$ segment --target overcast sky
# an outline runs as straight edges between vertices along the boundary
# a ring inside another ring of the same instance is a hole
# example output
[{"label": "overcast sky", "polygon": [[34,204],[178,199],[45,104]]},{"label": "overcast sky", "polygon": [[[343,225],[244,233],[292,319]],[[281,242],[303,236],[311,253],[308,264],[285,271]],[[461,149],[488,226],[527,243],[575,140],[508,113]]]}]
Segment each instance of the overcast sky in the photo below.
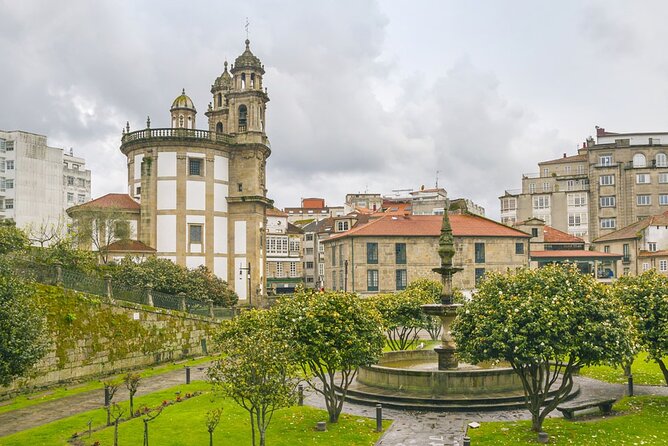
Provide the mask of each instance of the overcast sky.
[{"label": "overcast sky", "polygon": [[389,193],[394,189],[430,187],[438,180],[452,198],[466,197],[484,206],[489,217],[499,218],[498,196],[506,189],[519,188],[521,172],[537,172],[537,162],[572,153],[598,124],[610,131],[668,131],[668,25],[668,3],[660,1],[366,1],[198,1],[190,3],[168,1],[0,0],[0,129],[29,131],[47,135],[51,146],[71,148],[86,159],[93,176],[93,197],[126,190],[126,164],[119,150],[121,129],[128,120],[132,130],[144,128],[149,114],[154,128],[168,126],[171,101],[185,88],[198,109],[198,127],[207,128],[205,113],[213,80],[222,72],[224,59],[231,62],[244,50],[246,16],[250,21],[251,49],[265,65],[264,85],[268,88],[267,132],[273,146],[267,169],[269,195],[280,208],[299,205],[301,197],[322,196],[332,205],[342,204],[346,193],[367,192]]}]

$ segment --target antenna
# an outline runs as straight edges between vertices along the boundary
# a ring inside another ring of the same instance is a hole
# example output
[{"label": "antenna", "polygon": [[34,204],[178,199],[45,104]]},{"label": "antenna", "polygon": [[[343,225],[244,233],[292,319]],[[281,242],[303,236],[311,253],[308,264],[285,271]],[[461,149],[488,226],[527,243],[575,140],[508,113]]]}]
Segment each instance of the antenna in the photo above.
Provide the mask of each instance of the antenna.
[{"label": "antenna", "polygon": [[438,169],[436,172],[436,175],[435,188],[438,189],[438,185],[439,175],[440,171]]},{"label": "antenna", "polygon": [[248,17],[246,17],[246,21],[245,26],[247,40],[249,37],[249,27],[250,23]]}]

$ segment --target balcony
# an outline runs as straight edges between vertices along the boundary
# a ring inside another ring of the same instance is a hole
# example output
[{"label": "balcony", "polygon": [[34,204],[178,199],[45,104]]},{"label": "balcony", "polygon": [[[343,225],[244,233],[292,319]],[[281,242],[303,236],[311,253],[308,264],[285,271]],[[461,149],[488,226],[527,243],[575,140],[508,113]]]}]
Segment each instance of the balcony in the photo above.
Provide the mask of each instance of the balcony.
[{"label": "balcony", "polygon": [[625,264],[629,264],[631,262],[631,258],[630,254],[624,254],[622,257],[622,263]]}]

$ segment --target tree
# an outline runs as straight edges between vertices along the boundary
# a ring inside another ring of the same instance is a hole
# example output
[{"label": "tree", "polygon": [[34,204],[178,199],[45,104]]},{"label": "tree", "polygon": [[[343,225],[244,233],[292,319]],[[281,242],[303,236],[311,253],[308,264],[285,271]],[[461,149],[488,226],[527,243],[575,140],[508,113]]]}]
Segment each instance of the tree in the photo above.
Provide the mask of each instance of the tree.
[{"label": "tree", "polygon": [[44,248],[32,248],[32,254],[36,262],[48,265],[61,265],[63,269],[78,271],[86,273],[93,273],[99,269],[99,262],[95,253],[87,250],[80,249],[75,245],[70,237],[66,237]]},{"label": "tree", "polygon": [[43,220],[39,223],[30,223],[26,228],[27,236],[31,243],[39,246],[42,248],[55,244],[63,240],[67,232],[67,228],[63,217],[61,216],[55,221],[49,220]]},{"label": "tree", "polygon": [[0,256],[12,252],[16,252],[25,251],[29,245],[29,241],[25,233],[21,229],[17,228],[15,223],[11,220],[0,220]]},{"label": "tree", "polygon": [[364,303],[356,294],[341,292],[316,292],[312,290],[304,290],[290,297],[279,300],[276,305],[279,326],[290,334],[296,360],[306,376],[311,377],[308,381],[309,386],[324,397],[330,423],[337,423],[347,390],[357,373],[359,367],[376,363],[382,353],[384,338],[382,330],[382,321],[378,312],[369,305]]},{"label": "tree", "polygon": [[5,260],[0,260],[0,386],[7,386],[15,379],[26,375],[34,364],[43,357],[47,350],[47,340],[44,334],[45,330],[42,310],[35,304],[34,297],[35,291],[31,284],[22,281],[13,272]]},{"label": "tree", "polygon": [[209,446],[213,446],[213,434],[215,430],[218,425],[223,411],[222,407],[214,409],[207,411],[206,422],[207,430],[209,434]]},{"label": "tree", "polygon": [[381,316],[385,330],[388,344],[392,350],[406,350],[417,342],[420,329],[425,328],[427,316],[422,310],[421,306],[431,302],[422,294],[413,290],[406,290],[401,292],[386,294],[380,294],[368,299]]},{"label": "tree", "polygon": [[112,402],[113,398],[119,387],[120,382],[113,380],[103,381],[104,390],[105,394],[105,408],[107,415],[107,426],[111,426],[113,404]]},{"label": "tree", "polygon": [[[551,265],[538,269],[523,269],[507,274],[488,273],[477,294],[461,308],[452,328],[461,358],[472,363],[490,360],[504,360],[509,362],[522,381],[527,407],[532,416],[532,430],[540,432],[545,417],[570,394],[573,386],[573,371],[580,366],[601,363],[619,364],[632,355],[628,319],[621,315],[606,289],[591,276],[580,274],[574,265]],[[545,404],[551,395],[552,400]]]},{"label": "tree", "polygon": [[138,373],[129,372],[124,376],[123,380],[129,392],[129,406],[130,418],[135,416],[134,409],[134,396],[138,389],[141,379],[141,375]]},{"label": "tree", "polygon": [[82,209],[76,210],[73,216],[76,220],[76,232],[79,242],[83,245],[90,245],[98,254],[102,263],[107,264],[109,260],[109,253],[108,249],[109,245],[116,241],[128,239],[132,237],[132,233],[128,217],[123,210],[115,208],[97,208],[89,209]]},{"label": "tree", "polygon": [[249,412],[253,446],[256,439],[256,426],[260,437],[259,446],[265,446],[266,432],[274,411],[280,408],[289,406],[294,402],[297,379],[297,366],[292,361],[292,356],[286,335],[276,324],[276,315],[273,311],[252,310],[241,313],[236,319],[224,323],[217,338],[221,347],[222,356],[209,371],[209,379],[222,389],[224,393]]},{"label": "tree", "polygon": [[613,286],[613,292],[626,309],[632,320],[641,346],[648,352],[648,356],[658,364],[664,376],[667,385],[668,383],[668,369],[665,362],[668,355],[668,278],[659,274],[656,270],[652,269],[637,277],[625,276],[621,277]]}]

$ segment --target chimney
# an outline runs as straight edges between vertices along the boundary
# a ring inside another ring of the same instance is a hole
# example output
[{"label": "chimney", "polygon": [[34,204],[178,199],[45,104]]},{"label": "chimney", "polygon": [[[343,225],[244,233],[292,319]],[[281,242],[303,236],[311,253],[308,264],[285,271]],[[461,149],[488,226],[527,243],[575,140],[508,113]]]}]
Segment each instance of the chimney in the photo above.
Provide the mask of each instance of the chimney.
[{"label": "chimney", "polygon": [[606,132],[604,128],[600,127],[597,126],[596,129],[597,133],[597,137],[600,137],[605,136]]},{"label": "chimney", "polygon": [[567,154],[565,153],[563,153],[563,158],[566,158],[567,156]]}]

